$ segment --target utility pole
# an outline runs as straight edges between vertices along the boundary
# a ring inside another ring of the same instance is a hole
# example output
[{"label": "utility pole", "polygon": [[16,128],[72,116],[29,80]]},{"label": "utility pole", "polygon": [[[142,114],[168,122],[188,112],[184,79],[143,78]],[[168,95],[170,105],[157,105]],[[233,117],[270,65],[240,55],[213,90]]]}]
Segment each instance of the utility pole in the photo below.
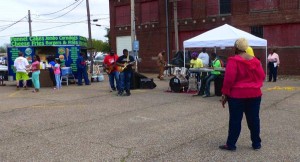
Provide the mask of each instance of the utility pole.
[{"label": "utility pole", "polygon": [[166,13],[165,11],[166,17],[166,43],[167,51],[167,55],[168,65],[170,62],[170,54],[169,39],[169,13],[168,8],[169,4],[168,0],[165,0],[166,10],[165,8]]},{"label": "utility pole", "polygon": [[31,37],[32,36],[32,32],[31,23],[32,22],[31,19],[31,14],[29,9],[28,11],[28,16],[29,30],[29,36]]},{"label": "utility pole", "polygon": [[[135,49],[134,44],[134,43],[136,39],[135,21],[135,1],[133,0],[131,0],[131,10],[130,8],[131,12],[131,43],[132,51],[134,55],[135,57],[136,55],[136,59],[138,59],[137,56],[136,52],[138,52],[133,49]],[[135,64],[135,71],[138,72],[138,67],[137,65],[138,61],[136,61]]]},{"label": "utility pole", "polygon": [[131,41],[132,51],[134,48],[133,43],[135,40],[135,36],[136,38],[135,33],[135,1],[133,0],[131,0]]},{"label": "utility pole", "polygon": [[89,1],[90,0],[86,0],[87,15],[88,21],[88,37],[89,35],[88,40],[89,44],[89,48],[92,48],[93,47],[92,42],[91,26],[90,16]]},{"label": "utility pole", "polygon": [[174,0],[173,3],[174,18],[174,25],[175,39],[175,44],[176,52],[180,51],[179,50],[178,35],[178,23],[177,8],[177,0]]}]

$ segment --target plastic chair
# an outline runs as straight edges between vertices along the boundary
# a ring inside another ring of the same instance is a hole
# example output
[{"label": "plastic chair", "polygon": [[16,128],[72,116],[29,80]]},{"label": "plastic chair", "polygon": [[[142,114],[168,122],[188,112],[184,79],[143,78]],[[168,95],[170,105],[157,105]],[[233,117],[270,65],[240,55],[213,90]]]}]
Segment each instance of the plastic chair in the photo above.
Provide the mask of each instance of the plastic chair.
[{"label": "plastic chair", "polygon": [[75,76],[73,74],[71,67],[62,67],[61,70],[61,83],[66,83],[67,87],[69,82],[69,77],[72,77],[76,84]]}]

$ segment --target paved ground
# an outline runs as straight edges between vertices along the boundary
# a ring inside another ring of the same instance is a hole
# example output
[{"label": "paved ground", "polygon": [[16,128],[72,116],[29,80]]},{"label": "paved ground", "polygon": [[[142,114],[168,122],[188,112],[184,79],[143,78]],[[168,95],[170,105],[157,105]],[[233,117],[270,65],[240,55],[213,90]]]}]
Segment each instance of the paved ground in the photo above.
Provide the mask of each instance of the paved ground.
[{"label": "paved ground", "polygon": [[202,98],[198,97],[193,97],[189,94],[180,94],[163,92],[168,89],[168,81],[156,81],[158,87],[153,90],[134,90],[131,97],[118,97],[113,93],[109,93],[108,82],[94,83],[90,86],[65,86],[59,91],[54,91],[49,88],[42,89],[40,93],[32,93],[24,90],[16,91],[14,86],[0,87],[0,161],[106,161],[204,161],[282,161],[293,162],[300,161],[300,79],[285,79],[274,83],[266,82],[263,88],[264,94],[261,109],[261,133],[263,149],[256,151],[252,151],[248,130],[244,120],[243,129],[237,145],[237,152],[228,152],[219,150],[218,146],[225,143],[228,127],[228,109],[220,106],[219,97]]}]

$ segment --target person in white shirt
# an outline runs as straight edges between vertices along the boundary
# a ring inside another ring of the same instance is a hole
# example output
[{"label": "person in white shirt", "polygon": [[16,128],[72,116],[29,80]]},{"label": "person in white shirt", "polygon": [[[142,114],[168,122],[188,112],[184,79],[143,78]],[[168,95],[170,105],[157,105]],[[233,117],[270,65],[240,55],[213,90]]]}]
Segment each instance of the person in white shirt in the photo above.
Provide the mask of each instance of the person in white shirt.
[{"label": "person in white shirt", "polygon": [[203,64],[204,67],[208,67],[209,65],[209,56],[207,52],[206,53],[206,48],[202,48],[202,52],[198,55],[198,58],[202,60]]},{"label": "person in white shirt", "polygon": [[276,49],[272,49],[271,53],[269,54],[267,60],[268,60],[269,76],[269,80],[267,81],[271,82],[272,80],[273,77],[273,82],[276,82],[277,78],[277,73],[278,67],[280,63],[279,57],[277,53],[276,54]]},{"label": "person in white shirt", "polygon": [[19,90],[19,81],[22,80],[23,80],[23,85],[24,89],[27,89],[27,80],[29,80],[29,77],[26,70],[30,66],[27,59],[25,58],[24,57],[23,53],[21,52],[19,52],[19,57],[16,58],[14,62],[14,66],[16,70],[16,78],[17,86],[17,90]]}]

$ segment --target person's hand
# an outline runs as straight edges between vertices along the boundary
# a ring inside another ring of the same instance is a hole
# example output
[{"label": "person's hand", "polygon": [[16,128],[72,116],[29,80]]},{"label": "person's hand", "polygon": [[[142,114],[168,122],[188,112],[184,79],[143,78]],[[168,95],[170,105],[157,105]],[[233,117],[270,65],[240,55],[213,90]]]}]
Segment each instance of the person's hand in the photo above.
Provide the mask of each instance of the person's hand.
[{"label": "person's hand", "polygon": [[223,108],[225,108],[225,104],[227,103],[227,96],[226,95],[222,95],[222,97],[220,101],[221,101]]}]

